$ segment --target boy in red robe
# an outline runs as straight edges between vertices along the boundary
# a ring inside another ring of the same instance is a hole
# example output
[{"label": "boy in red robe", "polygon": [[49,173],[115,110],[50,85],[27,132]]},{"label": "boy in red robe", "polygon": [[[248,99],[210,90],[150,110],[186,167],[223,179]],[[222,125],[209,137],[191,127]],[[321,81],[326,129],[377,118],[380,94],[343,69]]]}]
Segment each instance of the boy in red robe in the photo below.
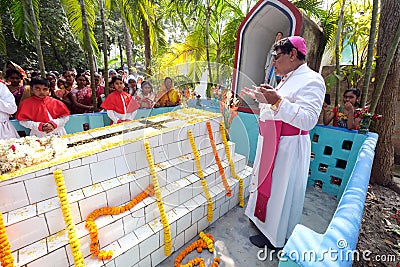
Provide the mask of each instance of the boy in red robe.
[{"label": "boy in red robe", "polygon": [[135,98],[130,95],[124,91],[125,85],[122,76],[117,75],[112,77],[111,84],[113,84],[115,91],[108,95],[104,101],[101,106],[103,109],[107,110],[107,114],[113,123],[118,123],[133,120],[137,112],[139,105]]},{"label": "boy in red robe", "polygon": [[38,137],[42,137],[52,135],[65,135],[66,133],[64,126],[69,119],[70,112],[64,103],[56,99],[49,97],[50,92],[48,79],[40,78],[33,78],[30,83],[31,91],[33,95],[21,103],[17,112],[16,117],[20,124],[25,127],[31,129],[30,134]]}]

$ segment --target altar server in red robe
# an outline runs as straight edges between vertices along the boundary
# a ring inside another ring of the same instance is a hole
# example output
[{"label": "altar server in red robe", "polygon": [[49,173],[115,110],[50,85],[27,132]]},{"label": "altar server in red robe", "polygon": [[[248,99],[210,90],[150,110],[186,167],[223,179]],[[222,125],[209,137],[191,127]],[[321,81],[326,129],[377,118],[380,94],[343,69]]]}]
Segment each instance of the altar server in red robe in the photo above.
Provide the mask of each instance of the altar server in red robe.
[{"label": "altar server in red robe", "polygon": [[17,112],[16,117],[20,124],[25,127],[30,129],[30,135],[34,135],[38,137],[42,137],[52,135],[57,135],[61,136],[67,134],[64,126],[69,119],[70,112],[64,103],[49,96],[50,92],[48,79],[40,78],[33,78],[30,83],[31,91],[33,95],[21,103]]},{"label": "altar server in red robe", "polygon": [[115,91],[108,95],[104,101],[101,106],[103,109],[107,110],[107,114],[113,123],[118,123],[133,120],[137,112],[139,105],[135,98],[129,94],[124,91],[125,85],[122,76],[118,75],[112,77],[111,84],[113,84]]}]

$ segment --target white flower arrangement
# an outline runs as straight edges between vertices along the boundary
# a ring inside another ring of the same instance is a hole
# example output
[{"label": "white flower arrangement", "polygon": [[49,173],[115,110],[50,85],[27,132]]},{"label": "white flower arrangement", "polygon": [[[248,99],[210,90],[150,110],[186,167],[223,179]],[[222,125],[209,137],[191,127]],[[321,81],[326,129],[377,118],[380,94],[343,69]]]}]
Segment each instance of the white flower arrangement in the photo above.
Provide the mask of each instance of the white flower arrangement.
[{"label": "white flower arrangement", "polygon": [[16,139],[15,138],[7,140],[0,140],[0,175],[22,169],[26,167],[49,161],[58,156],[62,155],[67,150],[67,146],[64,140],[57,136],[52,136],[40,138],[32,136]]}]

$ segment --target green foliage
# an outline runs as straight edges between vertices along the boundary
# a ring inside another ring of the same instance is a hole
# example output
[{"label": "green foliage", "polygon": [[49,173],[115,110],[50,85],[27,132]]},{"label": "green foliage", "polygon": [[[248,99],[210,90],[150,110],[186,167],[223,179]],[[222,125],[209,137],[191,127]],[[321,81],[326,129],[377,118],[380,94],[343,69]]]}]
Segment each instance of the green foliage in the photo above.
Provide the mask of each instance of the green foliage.
[{"label": "green foliage", "polygon": [[[32,43],[34,42],[35,33],[32,21],[35,19],[37,20],[39,31],[40,33],[41,24],[37,17],[36,18],[32,18],[29,13],[29,2],[26,0],[15,0],[11,2],[10,10],[11,12],[11,17],[13,29],[14,34],[16,38],[21,41],[26,41]],[[39,0],[31,0],[33,5],[35,14],[39,14]]]}]

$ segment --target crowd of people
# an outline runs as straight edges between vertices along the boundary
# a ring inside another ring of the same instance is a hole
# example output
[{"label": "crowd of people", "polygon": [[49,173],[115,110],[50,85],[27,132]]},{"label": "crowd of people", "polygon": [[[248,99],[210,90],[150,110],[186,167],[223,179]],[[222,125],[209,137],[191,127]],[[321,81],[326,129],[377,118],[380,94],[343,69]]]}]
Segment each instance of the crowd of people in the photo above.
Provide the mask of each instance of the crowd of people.
[{"label": "crowd of people", "polygon": [[[126,71],[110,69],[106,78],[100,73],[94,73],[94,81],[96,92],[94,97],[91,86],[89,70],[79,73],[73,68],[65,71],[60,74],[56,71],[47,72],[45,77],[41,77],[37,71],[26,72],[16,64],[10,61],[6,65],[0,79],[0,115],[1,119],[0,138],[5,139],[19,137],[9,119],[17,119],[22,126],[30,129],[30,134],[42,137],[51,134],[63,135],[66,131],[63,127],[68,120],[70,114],[80,114],[98,111],[106,111],[112,123],[118,123],[134,119],[137,109],[143,108],[179,106],[181,97],[178,90],[174,88],[172,78],[166,77],[157,94],[150,81],[146,81],[140,76],[127,75]],[[109,95],[105,94],[105,82],[109,84]]]}]

